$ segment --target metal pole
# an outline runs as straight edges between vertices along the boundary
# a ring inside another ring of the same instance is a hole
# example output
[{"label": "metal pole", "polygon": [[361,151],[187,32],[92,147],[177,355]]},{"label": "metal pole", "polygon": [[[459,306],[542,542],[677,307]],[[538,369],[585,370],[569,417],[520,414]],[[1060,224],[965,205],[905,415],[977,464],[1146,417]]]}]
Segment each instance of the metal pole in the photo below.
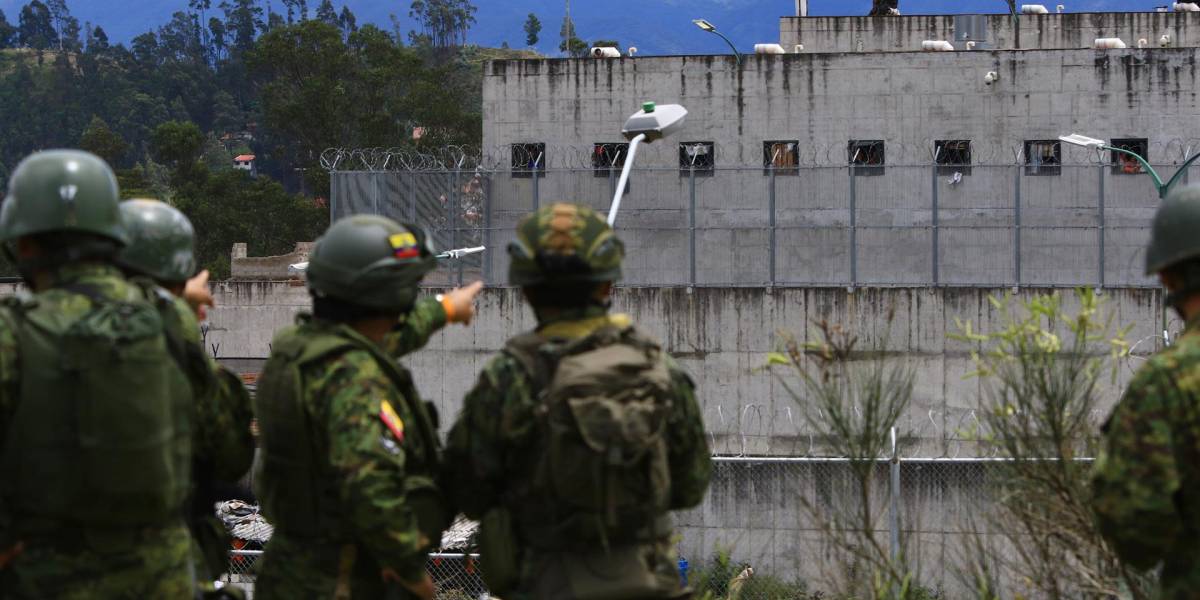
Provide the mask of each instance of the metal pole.
[{"label": "metal pole", "polygon": [[850,174],[850,197],[849,216],[850,238],[850,254],[851,286],[856,288],[858,279],[857,270],[857,257],[856,204],[856,167],[850,166],[849,170]]},{"label": "metal pole", "polygon": [[776,197],[777,189],[776,168],[773,160],[770,168],[769,213],[769,283],[772,287],[776,284],[777,244],[776,235],[777,237]]},{"label": "metal pole", "polygon": [[893,426],[890,431],[892,450],[892,454],[890,462],[890,502],[889,521],[891,557],[893,566],[899,565],[901,552],[900,547],[900,537],[899,500],[901,480],[900,463],[897,440],[897,429]]},{"label": "metal pole", "polygon": [[938,168],[936,164],[931,166],[932,174],[932,201],[931,205],[932,235],[932,279],[934,286],[938,286],[940,281],[939,222],[939,201]]},{"label": "metal pole", "polygon": [[373,214],[379,215],[379,179],[380,173],[375,171],[373,179]]},{"label": "metal pole", "polygon": [[[485,219],[484,226],[484,237],[485,241],[484,245],[489,248],[493,248],[492,237],[493,218],[492,207],[492,196],[493,190],[492,177],[489,172],[483,179],[483,183],[484,187],[483,192],[484,214]],[[485,283],[492,283],[492,261],[491,257],[495,255],[495,252],[487,252],[482,259],[484,267],[484,272],[483,274]]]},{"label": "metal pole", "polygon": [[1018,164],[1015,168],[1015,192],[1014,215],[1014,256],[1015,282],[1018,287],[1021,283],[1022,279],[1021,267],[1022,265],[1021,258],[1021,172],[1021,168]]},{"label": "metal pole", "polygon": [[697,280],[696,273],[696,180],[695,167],[693,164],[689,169],[690,204],[689,209],[689,285],[694,286]]},{"label": "metal pole", "polygon": [[[460,198],[458,197],[461,174],[461,165],[457,165],[455,170],[448,175],[451,177],[451,185],[448,196],[448,204],[451,214],[448,222],[451,228],[451,236],[452,242],[449,248],[459,248],[459,215],[461,204]],[[456,260],[457,266],[458,285],[462,286],[464,277],[464,264],[465,260]]]},{"label": "metal pole", "polygon": [[1105,166],[1100,166],[1098,171],[1099,175],[1098,200],[1098,217],[1099,223],[1098,240],[1099,256],[1098,273],[1099,287],[1104,288],[1106,281],[1106,259],[1105,255],[1106,251],[1106,230],[1105,197],[1106,193],[1105,186]]},{"label": "metal pole", "polygon": [[533,182],[532,191],[533,189],[532,208],[533,212],[536,212],[540,206],[539,173],[535,164],[535,168],[532,172]]},{"label": "metal pole", "polygon": [[418,178],[417,172],[409,170],[408,175],[410,181],[409,188],[409,221],[413,223],[417,223],[417,202],[416,189]]}]

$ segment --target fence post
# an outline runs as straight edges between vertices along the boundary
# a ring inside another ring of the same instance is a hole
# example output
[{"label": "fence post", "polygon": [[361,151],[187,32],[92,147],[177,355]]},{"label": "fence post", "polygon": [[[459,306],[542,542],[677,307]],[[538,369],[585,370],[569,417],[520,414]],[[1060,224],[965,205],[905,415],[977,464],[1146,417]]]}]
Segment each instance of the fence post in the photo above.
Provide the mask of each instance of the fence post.
[{"label": "fence post", "polygon": [[769,279],[769,283],[772,288],[776,283],[777,245],[777,229],[776,204],[777,200],[776,196],[777,190],[776,167],[773,160],[770,165],[769,196]]},{"label": "fence post", "polygon": [[891,559],[894,567],[899,565],[901,551],[900,546],[900,537],[899,500],[901,480],[900,463],[897,440],[897,429],[893,426],[890,431],[891,443],[891,458],[889,462],[890,472],[890,499],[889,522]]},{"label": "fence post", "polygon": [[1106,232],[1105,197],[1106,193],[1105,166],[1101,165],[1099,169],[1098,206],[1098,215],[1099,225],[1098,240],[1099,256],[1098,273],[1099,287],[1102,288],[1106,285],[1106,259],[1105,255],[1106,251]]},{"label": "fence post", "polygon": [[493,234],[492,201],[493,188],[492,175],[489,171],[482,181],[483,189],[484,217],[484,245],[488,250],[483,256],[481,260],[483,267],[483,276],[485,283],[492,284],[492,273],[493,269],[492,256],[496,253],[492,251],[493,246],[492,239]]},{"label": "fence post", "polygon": [[858,276],[857,275],[857,245],[856,214],[856,167],[852,165],[849,167],[850,181],[850,199],[849,213],[850,241],[850,261],[851,287],[857,287]]},{"label": "fence post", "polygon": [[533,189],[532,207],[532,211],[536,212],[540,205],[540,191],[539,187],[540,183],[539,171],[535,168],[532,173],[533,180],[532,191]]},{"label": "fence post", "polygon": [[1021,199],[1021,165],[1014,165],[1015,172],[1014,223],[1014,258],[1015,280],[1016,286],[1020,286],[1022,281],[1021,263]]},{"label": "fence post", "polygon": [[373,172],[372,182],[373,180],[373,215],[380,215],[379,206],[379,180],[380,172]]},{"label": "fence post", "polygon": [[[458,164],[452,173],[448,174],[451,178],[451,185],[448,196],[448,206],[451,213],[451,217],[449,221],[449,225],[451,229],[451,249],[459,248],[459,214],[461,210],[461,199],[459,195],[461,192],[460,184],[461,174],[461,164]],[[455,260],[459,287],[463,284],[464,272],[464,259]]]},{"label": "fence post", "polygon": [[417,198],[416,189],[419,178],[418,172],[410,170],[408,173],[410,182],[409,187],[409,222],[417,223]]},{"label": "fence post", "polygon": [[939,203],[938,166],[935,164],[931,166],[932,174],[931,218],[932,228],[932,281],[934,286],[938,286],[940,282],[940,264],[939,237],[940,233],[939,228]]},{"label": "fence post", "polygon": [[690,195],[689,216],[689,286],[695,286],[697,280],[696,271],[696,180],[695,167],[693,164],[689,169],[689,191]]}]

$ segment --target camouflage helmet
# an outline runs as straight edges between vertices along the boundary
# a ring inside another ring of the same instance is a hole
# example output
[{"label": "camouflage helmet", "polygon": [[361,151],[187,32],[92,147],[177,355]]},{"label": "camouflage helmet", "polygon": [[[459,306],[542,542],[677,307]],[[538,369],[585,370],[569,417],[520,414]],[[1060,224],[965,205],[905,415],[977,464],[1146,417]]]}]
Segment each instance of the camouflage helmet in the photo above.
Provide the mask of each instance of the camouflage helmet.
[{"label": "camouflage helmet", "polygon": [[76,150],[52,150],[33,154],[17,165],[10,178],[5,210],[0,213],[0,242],[9,242],[24,236],[55,232],[74,232],[91,234],[112,240],[123,247],[128,241],[118,207],[119,198],[116,178],[110,167],[96,155]]},{"label": "camouflage helmet", "polygon": [[1200,187],[1184,187],[1172,191],[1159,205],[1152,226],[1152,236],[1146,255],[1146,275],[1153,275],[1187,260],[1200,258],[1200,238],[1196,237],[1200,229]]},{"label": "camouflage helmet", "polygon": [[426,234],[418,227],[400,224],[382,216],[360,215],[346,218],[334,223],[316,243],[310,254],[306,275],[310,291],[317,297],[330,297],[352,304],[385,311],[392,310],[407,312],[415,303],[419,283],[425,275],[436,268],[437,261]]},{"label": "camouflage helmet", "polygon": [[604,219],[590,207],[566,203],[558,203],[543,208],[522,220],[517,227],[517,239],[507,247],[511,258],[509,273],[509,283],[518,286],[566,286],[583,283],[613,282],[621,278],[621,265],[624,255],[624,246]]},{"label": "camouflage helmet", "polygon": [[196,274],[197,266],[194,247],[194,228],[186,216],[177,209],[163,202],[150,199],[133,199],[120,203],[120,209],[129,237],[129,243],[118,256],[118,262],[126,268],[150,277],[161,283],[174,284],[184,282]]}]

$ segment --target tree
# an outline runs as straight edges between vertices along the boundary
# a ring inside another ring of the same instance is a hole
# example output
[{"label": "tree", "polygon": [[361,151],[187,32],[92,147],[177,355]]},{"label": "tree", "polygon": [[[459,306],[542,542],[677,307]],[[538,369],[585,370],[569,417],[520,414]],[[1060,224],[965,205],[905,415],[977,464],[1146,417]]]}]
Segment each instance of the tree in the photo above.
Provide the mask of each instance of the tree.
[{"label": "tree", "polygon": [[111,130],[105,121],[98,116],[93,116],[91,121],[79,140],[79,148],[97,155],[115,168],[121,163],[122,159],[129,150],[129,144],[119,135]]},{"label": "tree", "polygon": [[239,54],[253,49],[257,32],[265,29],[265,24],[262,20],[264,12],[262,8],[258,6],[256,0],[227,0],[221,4],[226,16],[226,29],[233,35],[232,46]]},{"label": "tree", "polygon": [[337,12],[331,0],[322,0],[322,1],[317,10],[316,15],[317,20],[335,26],[339,26],[338,17]]},{"label": "tree", "polygon": [[898,0],[872,0],[872,8],[868,16],[886,16],[894,14],[893,11],[898,11]]},{"label": "tree", "polygon": [[608,40],[600,39],[592,42],[591,47],[596,48],[620,48],[620,43],[615,40]]},{"label": "tree", "polygon": [[[46,5],[49,12],[55,33],[57,42],[60,50],[65,49],[66,43],[66,34],[69,23],[72,19],[69,8],[64,0],[46,0]],[[78,30],[78,23],[76,19],[75,24],[76,30]]]},{"label": "tree", "polygon": [[573,57],[581,57],[586,55],[587,49],[587,43],[577,36],[575,26],[571,17],[564,17],[563,23],[560,29],[560,38],[564,41],[560,42],[559,50]]},{"label": "tree", "polygon": [[476,7],[468,0],[412,0],[410,16],[422,24],[423,32],[435,48],[442,49],[465,45],[468,31],[476,21],[475,17]]},{"label": "tree", "polygon": [[89,53],[102,53],[106,51],[110,48],[109,38],[103,28],[99,26],[92,28],[89,25],[89,31],[86,40],[86,48]]},{"label": "tree", "polygon": [[542,29],[542,25],[539,19],[534,13],[530,13],[524,25],[524,31],[526,35],[526,41],[528,47],[535,47],[539,40],[539,36]]},{"label": "tree", "polygon": [[224,22],[215,16],[209,19],[208,28],[211,34],[211,40],[212,54],[215,60],[219,60],[225,52],[227,47],[227,37],[226,39],[227,30]]},{"label": "tree", "polygon": [[213,109],[213,119],[212,128],[215,133],[219,134],[241,132],[245,126],[245,118],[243,112],[232,95],[224,90],[220,90],[213,97],[212,103]]},{"label": "tree", "polygon": [[190,122],[167,121],[154,129],[150,142],[151,154],[156,161],[167,165],[172,171],[172,184],[177,187],[200,180],[206,172],[199,163],[206,139],[196,124]]},{"label": "tree", "polygon": [[20,11],[18,31],[20,46],[36,49],[47,49],[56,41],[57,35],[54,29],[50,12],[47,6],[39,0],[33,0]]},{"label": "tree", "polygon": [[348,36],[358,30],[357,22],[355,16],[348,6],[344,6],[338,18],[338,24],[343,31],[344,35]]},{"label": "tree", "polygon": [[0,9],[0,49],[11,48],[16,42],[17,29],[8,22],[3,11]]}]

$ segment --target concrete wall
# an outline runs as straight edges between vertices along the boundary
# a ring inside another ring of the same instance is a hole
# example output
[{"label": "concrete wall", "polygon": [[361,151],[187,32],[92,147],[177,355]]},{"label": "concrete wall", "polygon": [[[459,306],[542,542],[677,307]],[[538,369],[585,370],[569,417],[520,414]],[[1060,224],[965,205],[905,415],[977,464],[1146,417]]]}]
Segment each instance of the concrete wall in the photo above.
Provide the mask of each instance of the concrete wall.
[{"label": "concrete wall", "polygon": [[[1186,47],[1200,45],[1200,13],[1176,12],[1167,13],[1143,12],[1072,13],[1043,15],[1021,15],[1016,26],[1009,14],[986,14],[987,47],[999,49],[1069,49],[1092,48],[1096,38],[1118,37],[1134,48],[1139,39],[1146,39],[1150,46],[1158,47],[1161,36],[1168,34],[1172,46]],[[845,16],[841,17],[781,17],[781,45],[790,52],[796,44],[803,44],[805,53],[868,52],[903,52],[920,50],[923,40],[956,41],[955,15],[905,15],[897,17]],[[1053,2],[1046,7],[1054,10]],[[963,48],[964,44],[956,43],[956,47]]]},{"label": "concrete wall", "polygon": [[[766,283],[771,185],[775,191],[777,281],[798,284],[849,284],[851,252],[857,252],[859,284],[914,284],[932,281],[934,225],[940,229],[939,283],[969,284],[1150,285],[1138,269],[1157,197],[1146,176],[1119,174],[1099,166],[1095,152],[1064,146],[1064,167],[1058,175],[1033,176],[1013,164],[1024,163],[1024,141],[1050,139],[1074,131],[1104,138],[1148,138],[1150,159],[1168,177],[1200,138],[1195,48],[1113,51],[1078,50],[753,56],[739,70],[732,57],[673,57],[606,60],[534,60],[489,62],[484,83],[484,146],[503,154],[510,143],[545,142],[548,176],[535,181],[499,170],[488,188],[495,248],[505,244],[513,223],[535,204],[567,199],[607,207],[611,182],[593,176],[588,161],[593,144],[620,141],[619,127],[642,100],[683,103],[691,112],[683,133],[643,149],[621,217],[631,258],[630,280],[643,285],[689,284],[689,227],[695,226],[702,285]],[[696,182],[696,221],[691,223],[691,181],[679,168],[679,142],[712,141],[715,145],[717,172]],[[930,166],[934,140],[971,140],[974,165],[957,184]],[[855,140],[884,140],[887,166],[879,177],[850,177],[846,143]],[[799,142],[800,176],[768,177],[762,169],[764,141],[791,140]],[[1022,273],[1015,272],[1013,228],[1019,220],[1027,230],[1021,242]],[[487,255],[492,274],[507,269],[504,252]],[[1098,226],[1106,225],[1104,271],[1101,277]],[[851,244],[850,224],[873,231],[857,232],[857,247]],[[983,80],[990,70],[1002,78],[990,87]]]},{"label": "concrete wall", "polygon": [[253,280],[279,280],[288,279],[292,277],[288,272],[289,265],[307,261],[314,242],[298,242],[292,252],[284,255],[263,257],[248,257],[247,243],[235,243],[231,253],[231,275],[232,279]]},{"label": "concrete wall", "polygon": [[[973,370],[967,345],[947,339],[956,318],[975,322],[977,328],[991,328],[997,316],[987,297],[1007,290],[952,288],[863,288],[850,295],[844,288],[773,289],[755,288],[704,288],[688,289],[618,288],[615,309],[630,313],[641,326],[660,339],[697,381],[714,451],[727,454],[802,455],[818,452],[822,441],[811,437],[802,410],[772,377],[757,371],[775,347],[777,331],[792,331],[806,340],[817,321],[826,320],[851,326],[861,337],[859,348],[878,348],[897,353],[897,359],[917,371],[917,386],[912,408],[900,423],[909,456],[971,455],[973,447],[957,438],[972,422],[978,402],[978,381],[963,377]],[[483,366],[502,347],[506,338],[533,327],[534,321],[515,288],[486,289],[479,303],[479,316],[471,327],[452,326],[435,337],[426,349],[404,360],[415,372],[419,390],[439,406],[447,424]],[[292,322],[294,314],[308,305],[305,289],[281,283],[230,282],[218,284],[218,308],[211,313],[207,342],[222,360],[240,359],[241,368],[254,369],[268,355],[271,333]],[[1154,350],[1163,315],[1160,292],[1150,289],[1115,289],[1105,291],[1118,324],[1134,324],[1130,339],[1146,341],[1137,347],[1140,353]],[[1116,383],[1103,390],[1105,401],[1113,401],[1136,362],[1131,360]],[[887,317],[890,311],[896,316],[888,332]]]}]

